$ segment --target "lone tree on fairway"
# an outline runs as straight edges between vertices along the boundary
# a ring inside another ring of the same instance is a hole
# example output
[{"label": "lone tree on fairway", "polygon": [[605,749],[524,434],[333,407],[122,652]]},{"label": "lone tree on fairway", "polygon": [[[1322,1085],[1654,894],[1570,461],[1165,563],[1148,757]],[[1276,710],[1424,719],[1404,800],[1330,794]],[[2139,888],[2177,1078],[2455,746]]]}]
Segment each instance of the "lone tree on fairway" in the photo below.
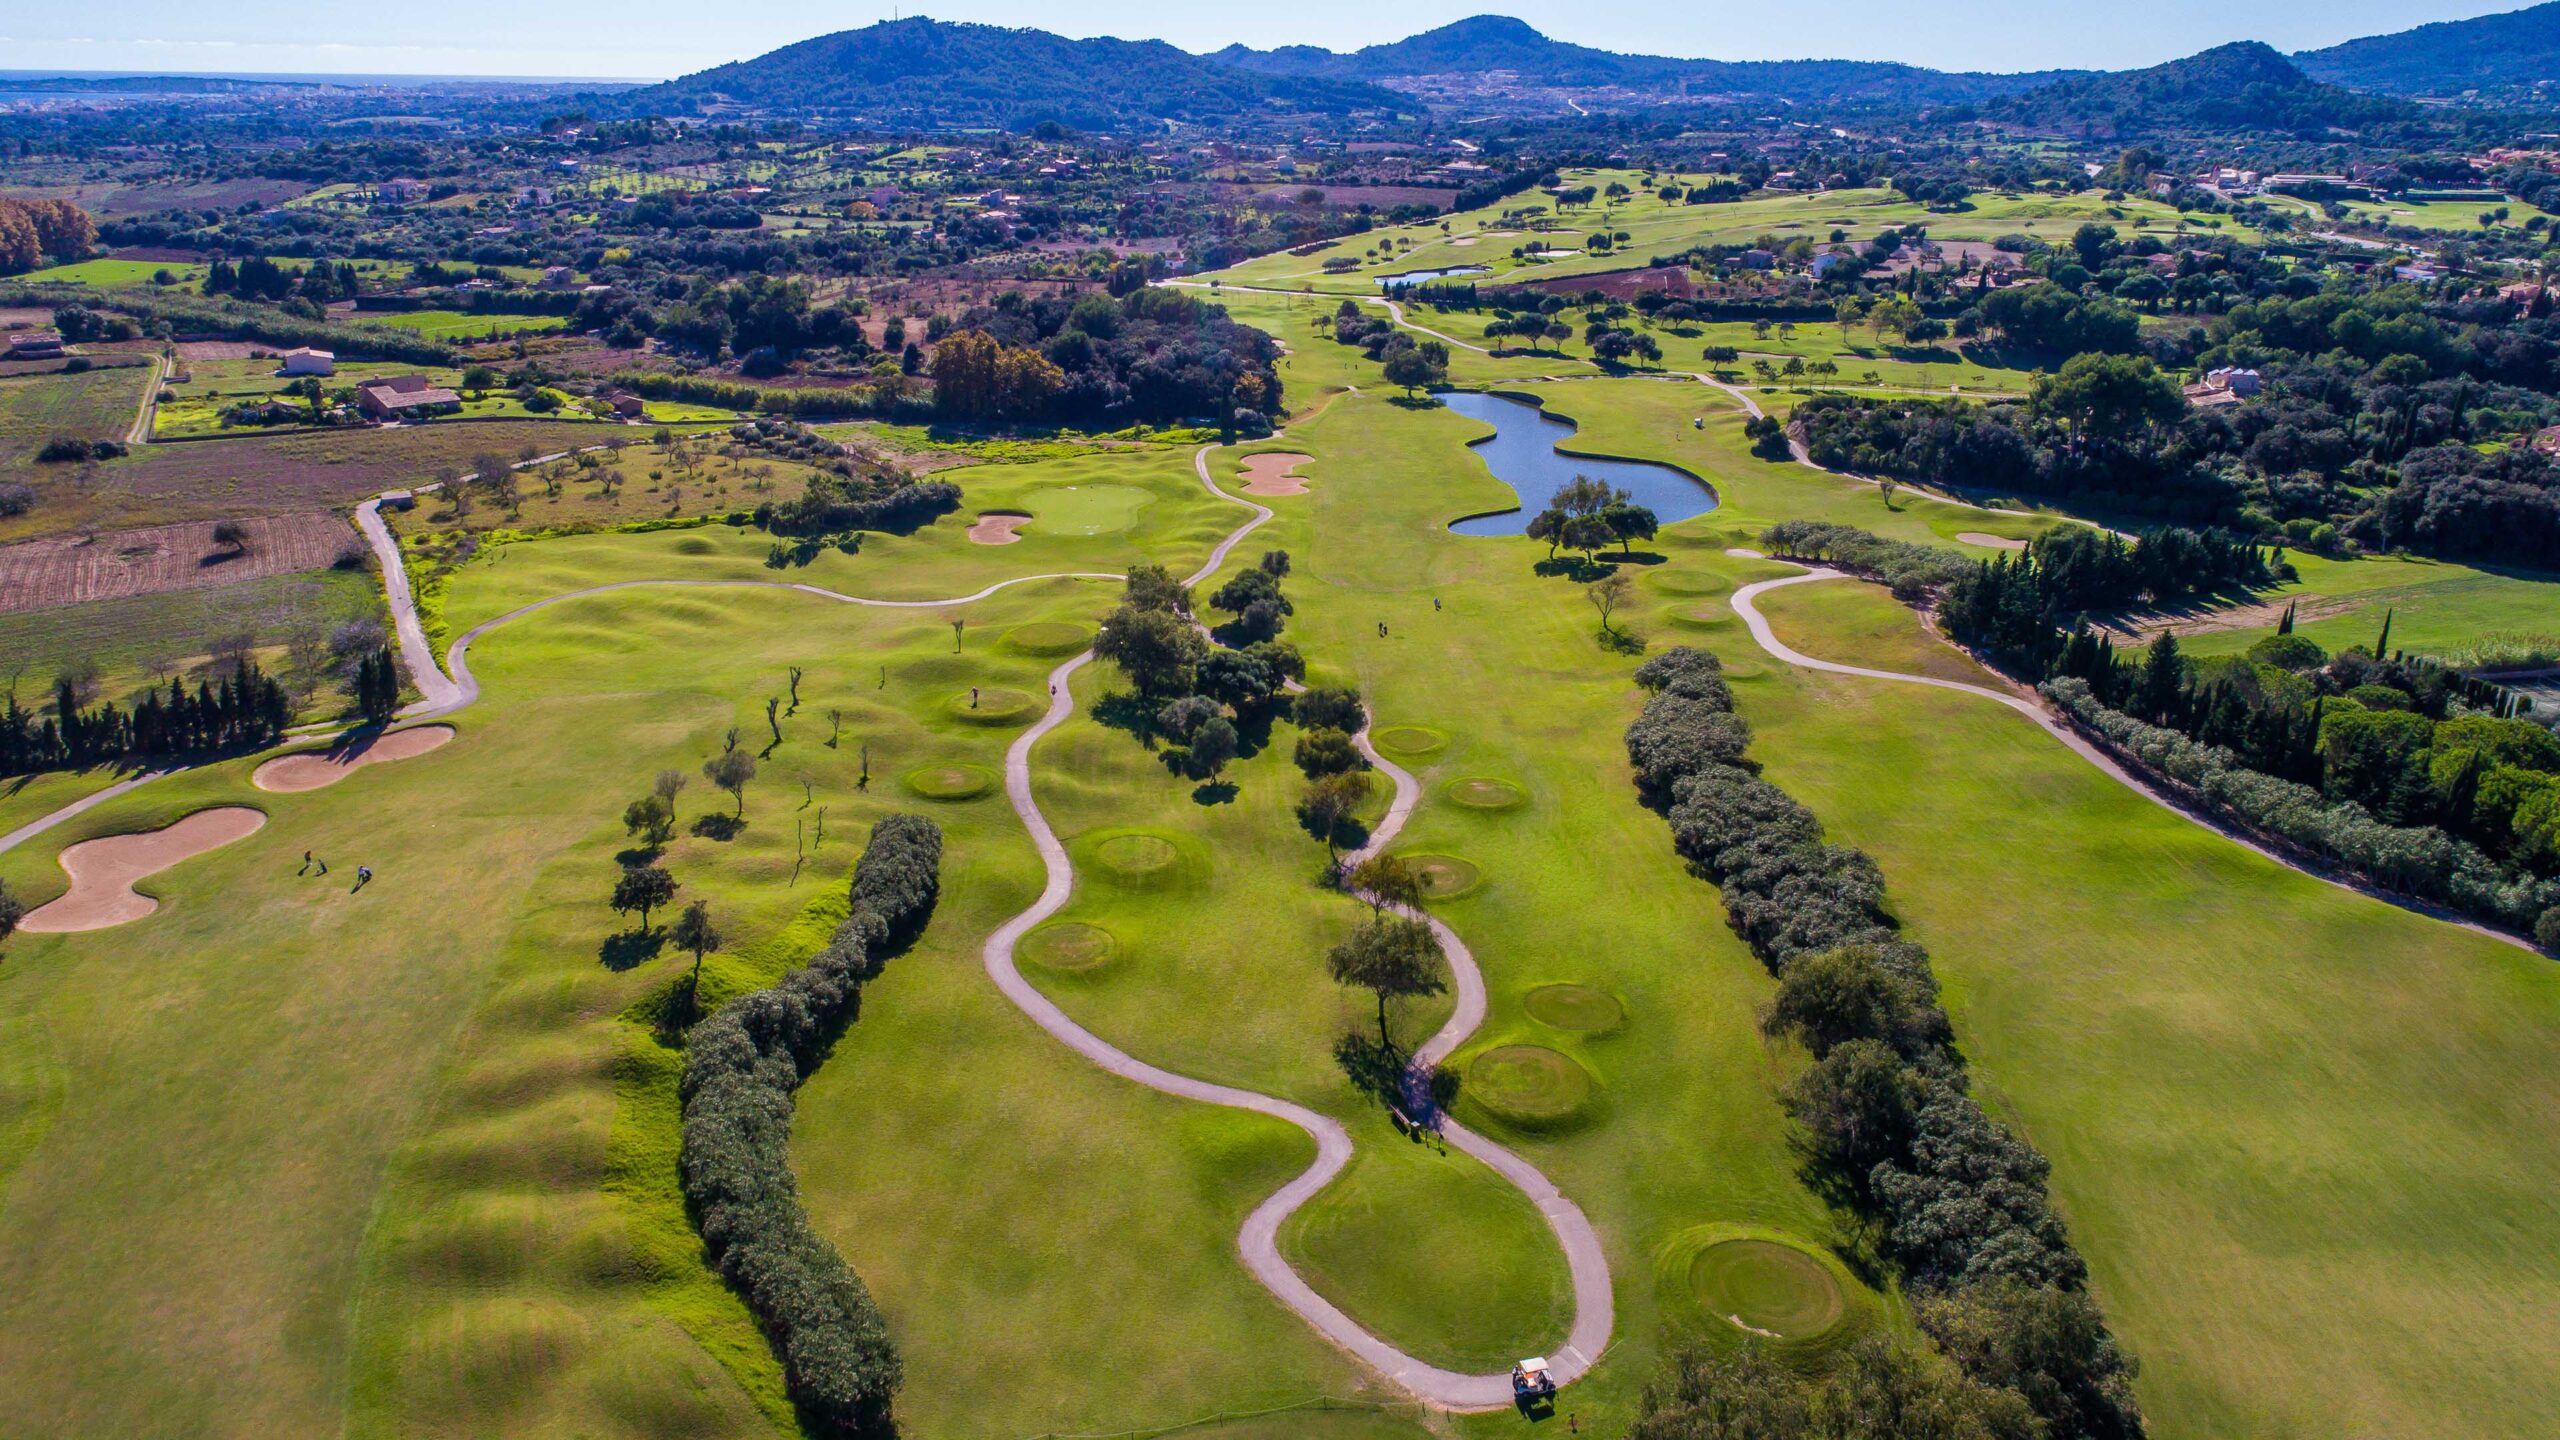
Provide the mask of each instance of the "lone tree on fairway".
[{"label": "lone tree on fairway", "polygon": [[1297,808],[1297,813],[1303,825],[1325,842],[1330,860],[1338,862],[1340,830],[1355,814],[1371,793],[1372,785],[1366,772],[1354,770],[1325,776],[1310,783]]},{"label": "lone tree on fairway", "polygon": [[661,770],[655,778],[652,793],[666,808],[671,824],[676,814],[676,799],[689,783],[689,778],[681,771],[670,768]]},{"label": "lone tree on fairway", "polygon": [[1445,960],[1434,932],[1423,922],[1380,912],[1344,943],[1334,946],[1327,956],[1329,973],[1337,983],[1371,990],[1376,999],[1380,1044],[1393,1047],[1388,1025],[1388,1001],[1438,995],[1447,989]]},{"label": "lone tree on fairway", "polygon": [[1099,657],[1118,666],[1143,695],[1156,699],[1189,692],[1196,667],[1207,653],[1206,643],[1190,625],[1171,609],[1142,608],[1132,602],[1117,609],[1100,628],[1094,649]]},{"label": "lone tree on fairway", "polygon": [[647,846],[663,847],[673,837],[674,817],[667,803],[654,794],[633,800],[626,808],[623,817],[627,833],[640,837]]},{"label": "lone tree on fairway", "polygon": [[644,933],[648,930],[650,913],[673,900],[678,884],[666,869],[656,864],[625,866],[615,886],[610,903],[618,914],[639,913],[638,929]]},{"label": "lone tree on fairway", "polygon": [[1390,908],[1410,909],[1419,905],[1423,897],[1422,873],[1409,861],[1396,857],[1380,855],[1371,857],[1352,870],[1348,878],[1350,888],[1372,906],[1374,919]]},{"label": "lone tree on fairway", "polygon": [[698,1011],[699,980],[703,959],[707,952],[719,948],[724,938],[712,920],[707,901],[697,900],[687,906],[671,929],[670,939],[678,947],[693,954],[693,965],[687,988],[687,1009]]},{"label": "lone tree on fairway", "polygon": [[1603,636],[1616,637],[1613,617],[1617,610],[1634,597],[1635,589],[1633,582],[1623,571],[1614,571],[1586,588],[1586,596],[1598,612]]},{"label": "lone tree on fairway", "polygon": [[743,791],[755,776],[758,767],[753,756],[741,750],[728,750],[706,762],[703,767],[704,776],[717,788],[732,794],[736,802],[736,817],[743,818]]},{"label": "lone tree on fairway", "polygon": [[23,903],[8,893],[4,884],[0,884],[0,944],[4,944],[14,934],[25,911]]}]

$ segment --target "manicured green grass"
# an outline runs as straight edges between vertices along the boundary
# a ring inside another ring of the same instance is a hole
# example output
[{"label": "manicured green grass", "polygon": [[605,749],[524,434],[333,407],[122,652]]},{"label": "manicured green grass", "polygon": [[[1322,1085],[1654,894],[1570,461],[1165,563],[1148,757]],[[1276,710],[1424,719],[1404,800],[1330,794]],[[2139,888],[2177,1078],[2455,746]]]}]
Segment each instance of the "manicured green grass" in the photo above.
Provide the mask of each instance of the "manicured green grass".
[{"label": "manicured green grass", "polygon": [[202,263],[128,260],[101,258],[37,270],[15,277],[18,281],[31,284],[62,283],[86,285],[99,288],[119,288],[150,285],[158,274],[166,272],[182,283],[192,283],[202,279],[208,267]]},{"label": "manicured green grass", "polygon": [[2197,655],[2236,653],[2273,632],[2287,601],[2297,603],[2296,631],[2333,652],[2351,645],[2373,646],[2387,611],[2391,617],[2391,648],[2438,656],[2452,654],[2492,633],[2547,632],[2560,626],[2560,572],[2537,572],[2507,567],[2478,567],[2415,556],[2385,556],[2336,561],[2296,552],[2287,555],[2301,573],[2300,583],[2262,592],[2251,606],[2237,612],[2202,611],[2196,618],[2205,629],[2179,627],[2181,648]]},{"label": "manicured green grass", "polygon": [[[1629,268],[1708,242],[1749,244],[1768,236],[1782,243],[1801,237],[1824,245],[1834,230],[1867,240],[1886,227],[1925,226],[1933,240],[1991,241],[2004,234],[2030,234],[2060,244],[2082,223],[2097,222],[2169,237],[2188,225],[2205,232],[2251,233],[2207,218],[2186,219],[2162,202],[2138,198],[2109,203],[2097,193],[1980,193],[1955,213],[1933,213],[1886,190],[1766,195],[1726,204],[1700,205],[1661,201],[1641,187],[1641,174],[1622,170],[1571,169],[1562,174],[1567,185],[1624,183],[1638,192],[1615,205],[1598,203],[1558,213],[1550,197],[1532,190],[1488,207],[1371,231],[1305,257],[1279,251],[1214,273],[1223,282],[1339,295],[1379,293],[1378,276],[1472,264],[1488,267],[1487,283],[1552,280]],[[1501,220],[1502,212],[1543,205],[1553,228],[1541,231]],[[1609,251],[1587,250],[1584,237],[1602,228],[1629,234]],[[1576,251],[1559,259],[1526,260],[1512,250],[1540,246]],[[1327,272],[1324,262],[1345,256],[1362,262],[1348,272]],[[1676,178],[1693,185],[1706,178],[1693,174]]]},{"label": "manicured green grass", "polygon": [[556,315],[515,314],[481,314],[443,310],[424,310],[405,312],[388,312],[367,316],[368,322],[416,332],[429,338],[457,342],[563,329],[569,322],[568,317]]},{"label": "manicured green grass", "polygon": [[[2550,1100],[2560,1077],[2547,1036],[2560,1014],[2560,978],[2548,961],[2288,872],[2123,789],[2013,713],[1971,696],[1769,667],[1728,621],[1714,643],[1750,666],[1736,684],[1769,774],[1882,864],[1897,911],[1931,951],[1980,1092],[2054,1160],[2053,1181],[2112,1322],[2144,1365],[2139,1389],[2158,1435],[2543,1434],[2560,1408],[2552,1317],[2560,1311],[2560,1213],[2550,1198],[2560,1159]],[[1899,637],[1873,634],[1877,593],[1845,581],[1789,590],[1770,610],[1783,638],[1822,657],[1900,669],[1927,640],[1909,623]]]}]

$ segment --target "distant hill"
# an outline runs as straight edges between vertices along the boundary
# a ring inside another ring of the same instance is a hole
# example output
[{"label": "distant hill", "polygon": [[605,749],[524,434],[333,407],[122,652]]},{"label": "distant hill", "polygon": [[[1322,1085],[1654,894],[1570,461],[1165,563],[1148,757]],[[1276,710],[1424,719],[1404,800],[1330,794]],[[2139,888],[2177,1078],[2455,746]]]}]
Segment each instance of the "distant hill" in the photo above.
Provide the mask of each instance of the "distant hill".
[{"label": "distant hill", "polygon": [[2400,95],[2453,96],[2477,90],[2484,99],[2521,99],[2560,82],[2560,0],[2526,9],[2464,20],[2433,23],[2395,34],[2364,38],[2291,57],[2301,69],[2316,79],[2369,91]]},{"label": "distant hill", "polygon": [[1046,32],[914,18],[826,35],[613,98],[613,107],[625,113],[693,114],[733,106],[771,112],[943,127],[990,126],[1021,128],[1047,119],[1090,130],[1146,127],[1168,120],[1224,121],[1259,112],[1339,114],[1366,108],[1411,108],[1411,101],[1357,81],[1240,72],[1158,41],[1074,40]]},{"label": "distant hill", "polygon": [[2244,131],[2314,137],[2335,129],[2354,130],[2412,120],[2421,112],[2409,102],[2365,95],[2313,79],[2276,50],[2258,42],[2236,42],[2147,69],[2071,77],[1986,104],[1982,112],[1989,118],[2092,137],[2134,136],[2165,131]]},{"label": "distant hill", "polygon": [[1825,60],[1742,62],[1622,54],[1554,40],[1515,18],[1487,15],[1465,19],[1405,39],[1344,54],[1304,45],[1261,51],[1233,45],[1208,57],[1231,66],[1268,75],[1370,82],[1439,99],[1520,97],[1524,91],[1613,92],[1642,104],[1732,96],[1796,101],[1918,103],[1973,101],[2023,91],[2068,72],[2021,75],[1951,73],[1892,63]]}]

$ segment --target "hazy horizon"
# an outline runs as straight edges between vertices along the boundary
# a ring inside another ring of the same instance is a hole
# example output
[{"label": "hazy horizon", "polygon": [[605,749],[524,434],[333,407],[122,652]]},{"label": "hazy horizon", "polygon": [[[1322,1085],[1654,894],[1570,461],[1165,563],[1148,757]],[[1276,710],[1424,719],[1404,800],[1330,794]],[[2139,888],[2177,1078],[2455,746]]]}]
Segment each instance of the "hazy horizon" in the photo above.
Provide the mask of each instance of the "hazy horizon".
[{"label": "hazy horizon", "polygon": [[[1837,0],[1808,25],[1802,12],[1741,7],[1716,15],[1663,0],[1637,0],[1564,18],[1523,0],[1434,0],[1393,10],[1341,0],[1306,0],[1283,13],[1209,12],[1156,0],[1107,0],[1065,8],[1016,0],[963,0],[931,9],[936,19],[1039,28],[1079,38],[1159,39],[1200,54],[1237,42],[1260,48],[1302,43],[1343,51],[1395,40],[1477,14],[1512,14],[1556,39],[1620,52],[1731,60],[1838,59],[1897,61],[1947,70],[2123,69],[2145,66],[2232,41],[2256,39],[2289,53],[2424,24],[2520,9],[2510,0],[2280,0],[2252,9],[2203,0],[2161,0],[2145,8],[2071,0],[1979,0],[1957,22],[1892,0]],[[210,17],[202,6],[177,0],[130,0],[112,13],[125,34],[101,33],[100,16],[52,11],[0,21],[12,75],[195,75],[279,79],[625,81],[672,78],[916,9],[773,0],[708,9],[667,0],[571,1],[537,9],[478,0],[455,0],[441,8],[434,40],[367,40],[358,32],[314,31],[308,5],[243,0]]]}]

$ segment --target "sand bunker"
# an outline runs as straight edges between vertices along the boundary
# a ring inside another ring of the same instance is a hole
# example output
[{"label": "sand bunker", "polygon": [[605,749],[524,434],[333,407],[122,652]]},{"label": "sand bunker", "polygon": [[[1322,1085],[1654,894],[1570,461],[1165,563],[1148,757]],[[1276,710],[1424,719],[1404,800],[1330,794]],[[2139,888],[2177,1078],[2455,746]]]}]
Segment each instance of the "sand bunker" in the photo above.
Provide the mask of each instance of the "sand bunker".
[{"label": "sand bunker", "polygon": [[97,838],[72,845],[58,859],[71,881],[68,892],[22,917],[20,930],[37,933],[67,933],[100,930],[142,918],[158,909],[158,901],[133,889],[135,882],[194,856],[249,836],[264,825],[265,813],[248,807],[222,807],[195,812],[160,830]]},{"label": "sand bunker", "polygon": [[2027,549],[2026,541],[1979,532],[1957,532],[1955,537],[1959,542],[1982,547],[2013,551]]},{"label": "sand bunker", "polygon": [[285,793],[308,791],[333,785],[361,766],[413,758],[441,747],[452,739],[455,732],[447,725],[417,727],[363,738],[323,750],[283,756],[260,765],[252,774],[252,784],[265,791]]},{"label": "sand bunker", "polygon": [[1743,547],[1728,547],[1723,552],[1726,556],[1736,558],[1761,559],[1766,558],[1763,552],[1755,549]]},{"label": "sand bunker", "polygon": [[1034,518],[1028,514],[1009,512],[990,512],[979,516],[966,533],[971,542],[984,545],[1001,545],[1014,543],[1020,538],[1017,532]]},{"label": "sand bunker", "polygon": [[1306,480],[1294,473],[1296,467],[1312,460],[1311,455],[1289,452],[1274,452],[1249,456],[1242,462],[1243,491],[1253,495],[1286,496],[1306,494],[1308,487]]}]

